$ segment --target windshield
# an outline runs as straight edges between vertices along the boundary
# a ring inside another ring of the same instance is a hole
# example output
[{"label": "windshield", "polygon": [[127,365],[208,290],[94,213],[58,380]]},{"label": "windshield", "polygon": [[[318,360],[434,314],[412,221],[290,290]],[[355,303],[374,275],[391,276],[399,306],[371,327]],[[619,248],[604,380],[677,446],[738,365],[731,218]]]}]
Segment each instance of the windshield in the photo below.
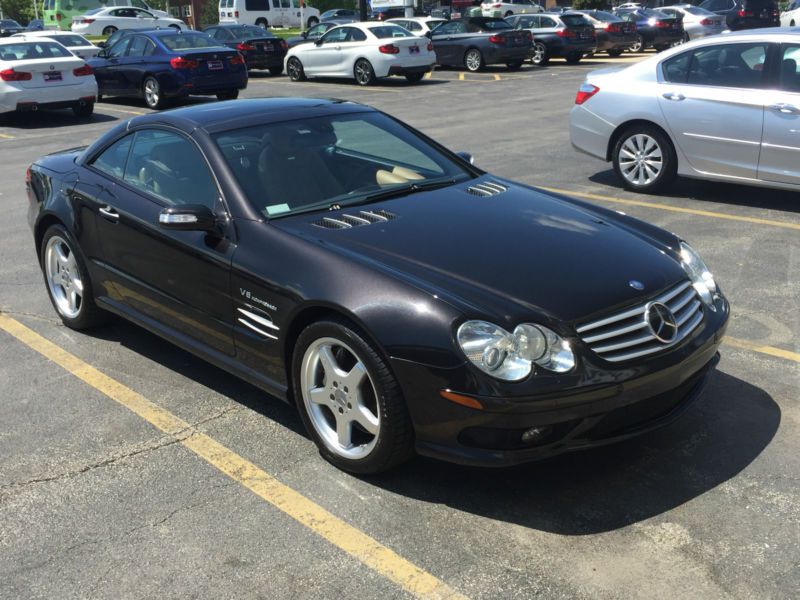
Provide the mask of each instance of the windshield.
[{"label": "windshield", "polygon": [[589,21],[583,16],[574,14],[570,14],[566,15],[561,15],[560,18],[564,24],[569,27],[586,26],[590,25]]},{"label": "windshield", "polygon": [[70,57],[74,56],[61,45],[55,42],[49,41],[43,41],[39,42],[23,42],[12,44],[2,44],[2,58],[4,61],[40,59],[47,59],[61,57]]},{"label": "windshield", "polygon": [[412,34],[405,29],[396,25],[387,25],[385,26],[370,27],[369,31],[379,39],[405,37],[410,37]]},{"label": "windshield", "polygon": [[159,40],[170,50],[183,50],[214,47],[219,47],[219,43],[209,36],[201,33],[188,33],[183,32],[172,35],[163,35],[159,36]]},{"label": "windshield", "polygon": [[492,20],[485,20],[487,21],[473,23],[485,30],[499,30],[512,29],[511,25],[502,19]]},{"label": "windshield", "polygon": [[20,24],[13,20],[0,20],[0,27],[17,28],[21,28]]},{"label": "windshield", "polygon": [[64,46],[68,47],[91,46],[92,44],[87,40],[81,36],[76,34],[59,34],[51,37]]},{"label": "windshield", "polygon": [[224,132],[213,136],[231,170],[253,205],[266,217],[276,217],[368,202],[371,196],[414,187],[439,184],[444,185],[470,177],[470,173],[388,116],[379,113],[368,112],[327,116],[276,123]]},{"label": "windshield", "polygon": [[247,27],[231,28],[231,33],[239,39],[251,39],[258,38],[273,37],[272,33],[260,27],[248,26]]}]

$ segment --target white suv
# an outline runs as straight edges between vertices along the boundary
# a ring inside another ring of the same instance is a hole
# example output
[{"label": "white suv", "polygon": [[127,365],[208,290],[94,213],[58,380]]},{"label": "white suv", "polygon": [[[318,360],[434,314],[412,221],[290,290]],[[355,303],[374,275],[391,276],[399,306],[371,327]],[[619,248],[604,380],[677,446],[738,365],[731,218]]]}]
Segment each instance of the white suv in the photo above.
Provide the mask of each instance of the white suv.
[{"label": "white suv", "polygon": [[789,6],[787,10],[780,14],[780,24],[784,27],[794,27],[800,24],[800,0],[794,0]]},{"label": "white suv", "polygon": [[483,16],[493,16],[495,11],[499,11],[501,17],[506,17],[515,14],[528,14],[544,12],[544,8],[532,0],[505,0],[497,2],[483,2],[480,6]]}]

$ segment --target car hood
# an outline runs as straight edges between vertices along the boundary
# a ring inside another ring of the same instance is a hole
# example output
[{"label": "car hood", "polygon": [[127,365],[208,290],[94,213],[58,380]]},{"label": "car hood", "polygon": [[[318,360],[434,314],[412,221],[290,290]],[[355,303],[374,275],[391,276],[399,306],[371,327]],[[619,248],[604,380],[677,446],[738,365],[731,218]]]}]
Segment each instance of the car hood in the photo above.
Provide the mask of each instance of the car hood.
[{"label": "car hood", "polygon": [[[483,178],[437,190],[348,209],[273,220],[274,225],[328,248],[392,273],[454,304],[470,316],[482,314],[509,321],[529,316],[531,311],[558,321],[577,321],[653,294],[687,277],[679,263],[671,257],[665,239],[677,244],[676,237],[642,224],[640,231],[633,219],[616,218],[614,213],[543,193],[499,178]],[[387,212],[391,220],[343,228],[321,226],[323,217],[348,220],[344,215],[360,217],[360,211]],[[507,188],[496,195],[484,197],[468,190],[489,180]],[[634,280],[643,284],[644,290],[635,290],[629,283]],[[661,241],[653,237],[653,230],[663,234]]]}]

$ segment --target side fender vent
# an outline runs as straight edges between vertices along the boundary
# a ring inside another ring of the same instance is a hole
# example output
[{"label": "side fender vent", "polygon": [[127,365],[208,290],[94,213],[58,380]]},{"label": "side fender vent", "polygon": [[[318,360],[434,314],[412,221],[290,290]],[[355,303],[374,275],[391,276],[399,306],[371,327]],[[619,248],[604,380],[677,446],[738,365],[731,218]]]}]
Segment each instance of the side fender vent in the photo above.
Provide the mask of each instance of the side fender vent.
[{"label": "side fender vent", "polygon": [[473,195],[483,197],[488,197],[495,196],[504,192],[508,189],[506,186],[495,182],[488,181],[486,182],[482,182],[466,188],[466,192]]},{"label": "side fender vent", "polygon": [[373,211],[362,210],[357,213],[347,214],[340,214],[335,217],[325,217],[312,223],[315,226],[328,229],[347,229],[355,227],[387,222],[396,218],[394,214],[382,209]]}]

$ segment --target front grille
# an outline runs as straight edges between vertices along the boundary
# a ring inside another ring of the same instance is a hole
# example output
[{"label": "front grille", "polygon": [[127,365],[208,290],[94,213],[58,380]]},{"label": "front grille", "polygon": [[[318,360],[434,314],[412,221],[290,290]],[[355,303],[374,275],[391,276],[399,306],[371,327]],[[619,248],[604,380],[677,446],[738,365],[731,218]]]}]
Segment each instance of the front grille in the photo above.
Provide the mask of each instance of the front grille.
[{"label": "front grille", "polygon": [[604,318],[579,325],[577,330],[583,342],[589,346],[597,355],[610,362],[619,362],[633,359],[663,351],[678,344],[696,329],[702,321],[703,317],[702,305],[690,281],[684,281],[649,301],[664,303],[672,312],[679,329],[673,342],[663,343],[654,336],[645,319],[645,313],[648,302]]}]

